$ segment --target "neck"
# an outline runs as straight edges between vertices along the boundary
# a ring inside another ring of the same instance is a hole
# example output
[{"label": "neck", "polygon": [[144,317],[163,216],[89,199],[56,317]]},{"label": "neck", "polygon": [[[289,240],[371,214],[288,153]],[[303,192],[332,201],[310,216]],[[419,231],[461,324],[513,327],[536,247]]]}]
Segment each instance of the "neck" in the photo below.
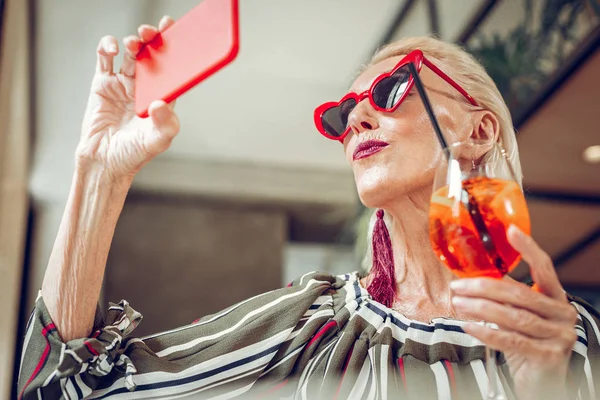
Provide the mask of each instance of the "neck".
[{"label": "neck", "polygon": [[453,274],[441,263],[433,251],[429,240],[428,219],[430,193],[423,190],[405,197],[400,201],[385,207],[385,212],[393,218],[393,226],[390,231],[394,260],[397,294],[393,307],[399,310],[408,316],[424,320],[444,316],[455,316],[451,306],[449,284],[454,278]]}]

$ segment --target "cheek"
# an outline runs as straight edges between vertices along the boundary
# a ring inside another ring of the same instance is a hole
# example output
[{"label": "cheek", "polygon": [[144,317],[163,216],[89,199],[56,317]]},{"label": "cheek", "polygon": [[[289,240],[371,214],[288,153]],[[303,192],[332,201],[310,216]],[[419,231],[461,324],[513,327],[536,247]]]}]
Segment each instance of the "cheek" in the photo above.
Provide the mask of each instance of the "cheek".
[{"label": "cheek", "polygon": [[[432,178],[433,172],[444,158],[444,154],[429,118],[423,108],[415,105],[400,116],[392,115],[382,122],[394,143],[394,151],[389,160],[388,168],[392,170],[390,175],[395,176],[404,181],[412,181],[419,185],[426,185],[428,180]],[[447,125],[450,120],[450,114],[445,110],[441,110],[439,123],[447,141],[451,141],[455,134],[453,124]]]},{"label": "cheek", "polygon": [[394,145],[395,149],[405,157],[414,158],[426,156],[431,150],[434,144],[433,129],[428,117],[425,113],[406,113],[402,115],[391,115],[383,120],[381,123],[383,129],[387,134]]},{"label": "cheek", "polygon": [[406,143],[406,140],[412,141],[417,140],[422,140],[424,135],[430,130],[432,130],[432,126],[422,104],[413,96],[409,96],[401,106],[397,110],[392,113],[385,114],[380,123],[384,131],[390,134],[390,139],[397,139]]},{"label": "cheek", "polygon": [[[445,106],[441,105],[435,108],[435,114],[441,130],[444,137],[448,143],[453,143],[463,139],[469,134],[468,127],[469,115],[462,109],[454,104]],[[432,127],[432,132],[435,134]]]},{"label": "cheek", "polygon": [[[412,102],[389,116],[382,121],[382,127],[390,134],[390,138],[397,142],[404,155],[422,165],[438,159],[443,153],[441,144],[433,127],[432,123],[422,105]],[[467,134],[467,120],[469,116],[460,108],[449,105],[440,104],[433,108],[438,124],[447,143],[454,143]]]}]

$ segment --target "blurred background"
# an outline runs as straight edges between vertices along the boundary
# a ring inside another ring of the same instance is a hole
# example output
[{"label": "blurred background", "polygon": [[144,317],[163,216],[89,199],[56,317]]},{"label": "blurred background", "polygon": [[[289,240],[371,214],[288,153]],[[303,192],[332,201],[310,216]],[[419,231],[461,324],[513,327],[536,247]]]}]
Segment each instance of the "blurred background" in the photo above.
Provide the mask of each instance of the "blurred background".
[{"label": "blurred background", "polygon": [[[118,224],[107,267],[102,302],[126,299],[146,317],[136,332],[142,335],[184,324],[260,292],[280,287],[306,271],[319,270],[341,273],[359,269],[362,241],[355,247],[355,237],[364,235],[362,210],[340,146],[321,137],[313,126],[312,111],[317,104],[342,97],[358,70],[379,46],[401,37],[432,34],[463,45],[486,66],[510,106],[517,129],[534,237],[552,257],[565,288],[600,307],[600,1],[586,0],[240,0],[241,48],[236,61],[185,95],[176,105],[183,126],[171,149],[143,169],[135,181]],[[156,24],[164,13],[179,18],[200,0],[0,0],[0,398],[10,398],[24,325],[38,291],[71,184],[73,158],[95,62],[95,51],[99,38],[108,33],[120,37],[133,34],[140,23]],[[527,280],[527,267],[516,270],[516,278]]]}]

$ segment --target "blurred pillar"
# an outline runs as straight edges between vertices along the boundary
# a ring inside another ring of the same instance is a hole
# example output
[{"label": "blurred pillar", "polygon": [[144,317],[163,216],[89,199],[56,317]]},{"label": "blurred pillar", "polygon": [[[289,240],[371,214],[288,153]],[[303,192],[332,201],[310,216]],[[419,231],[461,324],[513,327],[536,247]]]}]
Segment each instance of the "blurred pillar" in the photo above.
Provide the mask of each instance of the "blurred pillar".
[{"label": "blurred pillar", "polygon": [[26,235],[28,204],[27,180],[30,138],[30,108],[29,91],[30,85],[29,50],[30,46],[29,23],[29,2],[22,0],[6,0],[4,6],[2,24],[0,55],[0,398],[10,398],[13,379],[13,372],[22,278],[24,244]]}]

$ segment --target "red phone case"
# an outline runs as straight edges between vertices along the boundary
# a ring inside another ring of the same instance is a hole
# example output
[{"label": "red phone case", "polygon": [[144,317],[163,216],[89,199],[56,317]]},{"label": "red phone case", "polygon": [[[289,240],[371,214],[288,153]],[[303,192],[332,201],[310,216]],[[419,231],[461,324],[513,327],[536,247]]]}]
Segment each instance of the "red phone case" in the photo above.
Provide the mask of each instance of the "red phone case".
[{"label": "red phone case", "polygon": [[205,0],[198,5],[144,47],[138,54],[136,60],[136,78],[135,111],[138,116],[147,118],[149,105],[152,101],[161,99],[167,102],[171,102],[184,93],[234,60],[239,51],[239,9],[238,0]]}]

